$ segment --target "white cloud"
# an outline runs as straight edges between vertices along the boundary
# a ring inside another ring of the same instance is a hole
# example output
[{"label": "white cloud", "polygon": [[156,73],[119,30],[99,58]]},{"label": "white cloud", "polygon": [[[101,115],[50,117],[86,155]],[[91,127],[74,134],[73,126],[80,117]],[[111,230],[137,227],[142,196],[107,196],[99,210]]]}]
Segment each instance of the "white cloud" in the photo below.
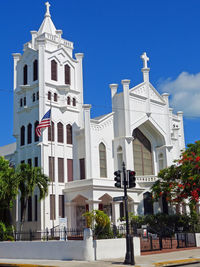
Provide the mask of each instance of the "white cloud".
[{"label": "white cloud", "polygon": [[182,72],[174,81],[170,78],[169,78],[161,82],[160,81],[159,87],[158,85],[160,91],[164,93],[165,92],[170,93],[171,97],[170,98],[170,106],[174,108],[176,112],[177,111],[183,111],[185,116],[199,116],[200,118],[200,73],[195,74],[191,74],[187,72]]}]

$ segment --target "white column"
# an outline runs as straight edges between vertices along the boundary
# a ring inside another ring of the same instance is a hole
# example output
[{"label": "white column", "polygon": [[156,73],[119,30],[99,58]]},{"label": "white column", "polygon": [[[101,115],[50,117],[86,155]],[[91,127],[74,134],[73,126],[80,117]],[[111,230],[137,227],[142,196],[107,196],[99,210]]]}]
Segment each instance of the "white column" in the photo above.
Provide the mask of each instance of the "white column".
[{"label": "white column", "polygon": [[75,56],[78,62],[78,67],[76,79],[75,83],[75,87],[80,91],[79,104],[78,106],[80,110],[80,114],[79,123],[80,127],[83,128],[83,111],[82,106],[84,102],[83,95],[83,74],[82,63],[84,55],[83,53],[76,53]]},{"label": "white column", "polygon": [[18,106],[17,108],[18,103],[17,102],[17,98],[15,92],[16,88],[17,88],[19,83],[18,79],[17,70],[17,64],[18,62],[21,58],[21,54],[19,53],[14,53],[16,54],[11,54],[13,55],[14,63],[14,78],[13,82],[14,96],[14,107],[13,105],[14,113],[14,118],[13,131],[13,135],[17,138],[18,138],[19,128],[18,118],[19,116],[18,117],[17,112]]},{"label": "white column", "polygon": [[[40,98],[39,96],[39,122],[45,113],[45,60],[44,56],[45,52],[45,41],[43,40],[37,40],[39,52],[38,53],[38,66],[39,94]],[[43,200],[41,211],[41,226],[44,230],[46,228],[46,224],[45,219],[46,209],[45,200]],[[41,144],[41,168],[45,169],[44,158],[45,151],[44,150],[45,148],[43,142]],[[43,137],[39,137],[44,139]]]},{"label": "white column", "polygon": [[18,84],[17,77],[17,64],[18,62],[21,58],[21,54],[19,53],[16,53],[12,54],[14,61],[14,78],[13,82],[14,90],[15,90]]},{"label": "white column", "polygon": [[58,37],[58,41],[60,44],[61,40],[61,39],[63,31],[61,30],[56,30],[56,33]]},{"label": "white column", "polygon": [[147,64],[149,60],[149,59],[146,54],[146,52],[145,52],[141,55],[141,59],[143,60],[143,66],[142,70],[144,83],[146,84],[147,95],[146,112],[147,116],[149,117],[151,114],[150,97],[149,88],[149,75],[150,67],[149,69]]},{"label": "white column", "polygon": [[129,136],[131,137],[126,137],[124,141],[124,161],[126,165],[126,169],[129,170],[133,170],[134,168],[133,151],[133,144],[132,146],[133,137]]},{"label": "white column", "polygon": [[43,40],[37,40],[39,50],[38,57],[38,64],[39,88],[39,93],[40,97],[39,98],[39,119],[40,119],[44,116],[45,112],[45,41]]},{"label": "white column", "polygon": [[184,150],[185,148],[185,142],[184,133],[183,118],[183,113],[182,111],[178,111],[177,114],[180,120],[180,131],[179,129],[180,135],[181,135],[179,139],[180,139],[179,142],[180,146],[180,150]]},{"label": "white column", "polygon": [[169,107],[169,94],[167,93],[163,93],[162,96],[166,104],[165,107],[165,116],[164,114],[165,122],[166,131],[165,132],[167,133],[166,138],[166,145],[169,146],[171,145],[171,129],[170,122]]},{"label": "white column", "polygon": [[91,177],[92,172],[91,169],[92,162],[91,153],[91,136],[90,119],[90,113],[91,105],[84,104],[83,106],[85,118],[84,122],[85,136],[85,163],[86,175],[86,179],[92,178]]},{"label": "white column", "polygon": [[114,112],[115,111],[114,106],[114,102],[115,96],[117,93],[118,84],[110,84],[109,86],[111,90],[112,104],[112,111]]},{"label": "white column", "polygon": [[130,136],[130,107],[129,92],[129,88],[130,80],[122,80],[121,82],[123,86],[123,92],[124,108],[124,136]]},{"label": "white column", "polygon": [[99,203],[101,203],[101,200],[86,200],[86,203],[89,204],[89,211],[91,212],[93,210],[98,210],[99,208]]},{"label": "white column", "polygon": [[76,203],[74,202],[68,202],[66,203],[65,204],[65,212],[67,219],[67,227],[70,228],[76,228]]},{"label": "white column", "polygon": [[134,215],[138,215],[138,205],[139,203],[138,202],[134,202],[133,205],[133,211]]},{"label": "white column", "polygon": [[119,208],[120,202],[113,202],[112,205],[113,211],[112,209],[113,213],[113,224],[118,225],[119,225],[119,221],[118,220],[120,217],[120,206]]},{"label": "white column", "polygon": [[124,137],[125,135],[124,143],[123,148],[124,146],[124,152],[123,150],[124,155],[124,159],[126,166],[127,169],[129,169],[133,168],[133,156],[132,145],[132,141],[133,139],[131,135],[130,122],[130,105],[129,92],[129,88],[130,80],[122,80],[121,82],[123,86],[123,91],[124,109]]},{"label": "white column", "polygon": [[37,36],[37,31],[31,31],[32,39],[32,49],[35,49],[35,40]]}]

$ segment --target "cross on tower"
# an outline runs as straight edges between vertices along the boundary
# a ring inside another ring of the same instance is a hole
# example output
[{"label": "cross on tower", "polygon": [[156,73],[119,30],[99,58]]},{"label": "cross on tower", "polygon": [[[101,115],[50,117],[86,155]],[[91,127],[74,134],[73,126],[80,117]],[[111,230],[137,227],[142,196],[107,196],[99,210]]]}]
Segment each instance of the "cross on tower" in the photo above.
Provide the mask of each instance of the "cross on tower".
[{"label": "cross on tower", "polygon": [[143,68],[148,68],[147,63],[149,60],[149,59],[146,54],[146,52],[144,52],[141,56],[142,61],[143,59]]},{"label": "cross on tower", "polygon": [[50,10],[49,12],[50,4],[51,3],[47,2],[45,3],[46,7],[46,12],[45,16],[50,16]]}]

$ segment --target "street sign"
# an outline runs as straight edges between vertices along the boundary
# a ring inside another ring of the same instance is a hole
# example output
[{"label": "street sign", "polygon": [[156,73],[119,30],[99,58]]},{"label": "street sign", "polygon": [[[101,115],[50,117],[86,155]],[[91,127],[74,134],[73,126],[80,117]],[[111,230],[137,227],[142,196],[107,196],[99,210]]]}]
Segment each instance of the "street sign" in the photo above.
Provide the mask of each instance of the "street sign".
[{"label": "street sign", "polygon": [[124,196],[121,196],[117,197],[113,197],[113,201],[122,201],[126,198]]}]

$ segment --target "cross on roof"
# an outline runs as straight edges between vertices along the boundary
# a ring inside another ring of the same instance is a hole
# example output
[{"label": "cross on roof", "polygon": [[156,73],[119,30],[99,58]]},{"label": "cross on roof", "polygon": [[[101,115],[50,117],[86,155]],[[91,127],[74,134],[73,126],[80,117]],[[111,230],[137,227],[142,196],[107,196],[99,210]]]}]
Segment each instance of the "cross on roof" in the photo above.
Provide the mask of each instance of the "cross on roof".
[{"label": "cross on roof", "polygon": [[141,56],[142,61],[143,59],[143,68],[148,68],[147,63],[149,60],[149,59],[146,54],[146,52],[144,52]]},{"label": "cross on roof", "polygon": [[46,7],[46,12],[45,16],[50,16],[50,10],[49,12],[50,4],[51,3],[47,2],[45,3]]}]

